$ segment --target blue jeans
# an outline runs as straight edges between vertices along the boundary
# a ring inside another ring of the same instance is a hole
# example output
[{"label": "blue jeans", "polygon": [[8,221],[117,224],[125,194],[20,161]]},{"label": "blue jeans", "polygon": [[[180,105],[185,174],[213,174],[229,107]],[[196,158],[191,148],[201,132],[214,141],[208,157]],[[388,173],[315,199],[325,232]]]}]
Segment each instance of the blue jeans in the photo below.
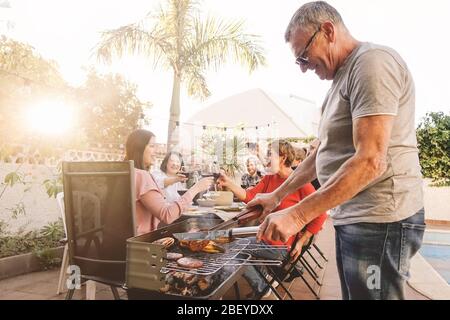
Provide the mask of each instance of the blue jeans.
[{"label": "blue jeans", "polygon": [[[256,268],[263,274],[266,276],[267,272],[263,266],[247,266],[244,272],[243,276],[247,281],[252,288],[255,293],[261,293],[268,287],[266,282],[257,271]],[[258,258],[261,259],[276,260],[283,261],[287,256],[287,250],[279,249],[270,249],[270,246],[266,246],[268,247],[261,250],[253,250],[248,252],[252,255],[252,259]],[[251,237],[250,240],[249,249],[254,245],[264,245],[265,242],[257,243],[255,237]]]},{"label": "blue jeans", "polygon": [[[256,294],[261,294],[268,286],[266,282],[256,270],[257,268],[263,275],[267,275],[266,267],[262,266],[247,266],[244,272],[243,277],[245,278]],[[252,255],[252,259],[258,259],[277,260],[282,262],[286,260],[288,256],[288,250],[280,248],[277,249],[268,245],[263,249],[259,250],[253,250],[248,252]],[[263,242],[257,243],[255,237],[250,237],[250,243],[248,248],[251,248],[254,244],[263,246],[266,244]],[[301,266],[296,266],[297,270],[302,273]]]},{"label": "blue jeans", "polygon": [[414,215],[404,220],[392,223],[361,223],[339,226],[335,226],[336,234],[336,261],[341,284],[342,298],[346,300],[354,299],[373,300],[385,300],[404,299],[404,286],[409,277],[410,260],[421,247],[425,227],[424,218],[424,209],[421,209]]}]

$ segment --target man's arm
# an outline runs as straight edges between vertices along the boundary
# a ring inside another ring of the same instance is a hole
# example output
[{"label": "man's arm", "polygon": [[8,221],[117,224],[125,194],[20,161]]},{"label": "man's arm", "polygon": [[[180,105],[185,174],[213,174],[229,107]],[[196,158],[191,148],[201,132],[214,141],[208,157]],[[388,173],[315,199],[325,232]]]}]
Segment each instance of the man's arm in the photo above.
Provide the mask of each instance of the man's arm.
[{"label": "man's arm", "polygon": [[384,173],[387,167],[387,151],[395,116],[385,115],[377,115],[358,118],[353,121],[353,138],[356,152],[351,158],[347,160],[331,178],[316,192],[302,200],[299,204],[268,216],[260,229],[259,237],[263,235],[270,240],[279,240],[286,241],[292,235],[296,233],[308,223],[323,212],[333,208],[354,197],[365,187]]},{"label": "man's arm", "polygon": [[271,193],[263,194],[259,194],[251,201],[247,205],[247,207],[252,207],[260,204],[263,208],[263,211],[260,217],[260,222],[277,207],[284,197],[294,192],[302,186],[310,182],[316,178],[316,169],[315,162],[317,151],[317,149],[307,157],[286,180],[283,184]]}]

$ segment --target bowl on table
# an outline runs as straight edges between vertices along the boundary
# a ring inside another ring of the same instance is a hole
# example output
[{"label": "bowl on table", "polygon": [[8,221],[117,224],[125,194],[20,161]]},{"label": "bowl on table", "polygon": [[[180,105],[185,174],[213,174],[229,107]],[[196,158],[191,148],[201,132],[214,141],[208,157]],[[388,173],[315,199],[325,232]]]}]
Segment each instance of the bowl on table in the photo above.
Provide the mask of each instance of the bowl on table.
[{"label": "bowl on table", "polygon": [[214,191],[216,192],[211,192],[212,196],[212,199],[214,199],[216,207],[217,206],[229,206],[233,204],[233,193],[230,191]]},{"label": "bowl on table", "polygon": [[198,198],[197,203],[200,207],[214,207],[215,203],[215,200],[213,199],[199,199]]}]

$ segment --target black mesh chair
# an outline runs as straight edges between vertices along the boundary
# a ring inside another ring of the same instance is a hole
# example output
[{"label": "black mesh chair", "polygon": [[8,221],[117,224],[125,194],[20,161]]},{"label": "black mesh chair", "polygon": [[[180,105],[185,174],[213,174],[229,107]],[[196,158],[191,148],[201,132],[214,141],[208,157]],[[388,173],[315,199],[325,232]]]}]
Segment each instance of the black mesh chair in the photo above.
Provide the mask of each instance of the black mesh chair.
[{"label": "black mesh chair", "polygon": [[[125,281],[126,253],[126,239],[135,236],[135,183],[133,160],[124,162],[63,162],[62,167],[63,176],[65,212],[69,250],[69,265],[78,266],[81,274],[81,281],[93,280],[110,286],[115,299],[119,299],[117,288],[122,287]],[[65,299],[72,299],[75,289],[69,288]]]},{"label": "black mesh chair", "polygon": [[[281,300],[282,298],[280,294],[275,288],[274,283],[277,282],[291,300],[295,300],[289,290],[285,285],[284,282],[290,282],[299,277],[304,283],[317,300],[321,298],[306,278],[303,269],[307,272],[319,286],[323,286],[318,280],[318,276],[305,258],[305,254],[309,251],[314,243],[314,235],[310,240],[307,245],[303,246],[302,251],[295,261],[291,261],[290,256],[290,252],[283,262],[281,266],[265,266],[270,279],[265,276],[262,271],[257,268],[256,270],[265,281],[267,285],[267,288],[271,288],[276,297]],[[299,234],[296,239],[291,248],[295,247]]]}]

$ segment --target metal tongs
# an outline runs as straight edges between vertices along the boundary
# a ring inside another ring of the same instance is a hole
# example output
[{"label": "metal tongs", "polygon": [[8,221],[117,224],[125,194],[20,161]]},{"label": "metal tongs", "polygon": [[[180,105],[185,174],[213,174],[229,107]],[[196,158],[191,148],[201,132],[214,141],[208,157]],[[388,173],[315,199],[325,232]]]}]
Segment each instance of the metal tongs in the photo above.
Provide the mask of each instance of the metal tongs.
[{"label": "metal tongs", "polygon": [[229,238],[230,240],[238,237],[242,237],[255,236],[259,230],[259,226],[253,226],[255,227],[250,227],[232,228],[224,230],[213,230],[201,232],[181,233],[174,233],[173,237],[180,241],[183,240],[213,240]]},{"label": "metal tongs", "polygon": [[248,222],[256,219],[261,216],[263,209],[260,205],[249,208],[245,209],[245,210],[238,214],[230,220],[220,223],[209,230],[211,231],[223,229],[227,229],[231,226],[237,223],[238,225],[242,225]]}]

